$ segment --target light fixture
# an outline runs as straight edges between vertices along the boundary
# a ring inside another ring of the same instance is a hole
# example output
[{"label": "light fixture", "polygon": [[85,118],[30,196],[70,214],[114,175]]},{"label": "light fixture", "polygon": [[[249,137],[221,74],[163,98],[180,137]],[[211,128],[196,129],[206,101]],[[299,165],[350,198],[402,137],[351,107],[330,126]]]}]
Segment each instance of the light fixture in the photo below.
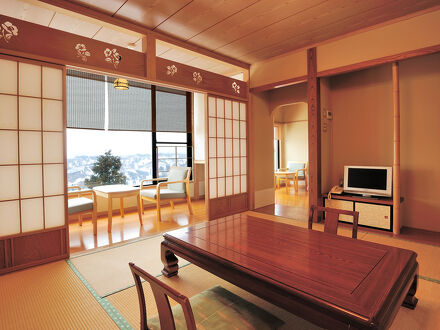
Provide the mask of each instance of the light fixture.
[{"label": "light fixture", "polygon": [[114,82],[114,88],[117,89],[124,90],[128,90],[129,88],[129,84],[127,80],[122,78],[117,78]]}]

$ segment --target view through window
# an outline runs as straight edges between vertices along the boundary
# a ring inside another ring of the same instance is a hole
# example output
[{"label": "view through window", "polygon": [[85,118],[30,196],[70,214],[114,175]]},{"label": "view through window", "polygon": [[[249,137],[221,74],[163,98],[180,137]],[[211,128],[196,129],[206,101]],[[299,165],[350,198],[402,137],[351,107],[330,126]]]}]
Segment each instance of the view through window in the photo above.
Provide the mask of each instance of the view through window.
[{"label": "view through window", "polygon": [[[68,186],[91,187],[100,184],[99,176],[102,169],[111,167],[117,170],[117,180],[111,183],[125,183],[129,185],[138,185],[142,179],[157,177],[166,177],[171,166],[192,166],[191,126],[187,124],[191,111],[188,93],[159,87],[137,82],[130,81],[130,89],[125,91],[113,89],[114,78],[71,70],[68,70],[67,81],[67,140]],[[99,170],[95,165],[100,165]]]}]

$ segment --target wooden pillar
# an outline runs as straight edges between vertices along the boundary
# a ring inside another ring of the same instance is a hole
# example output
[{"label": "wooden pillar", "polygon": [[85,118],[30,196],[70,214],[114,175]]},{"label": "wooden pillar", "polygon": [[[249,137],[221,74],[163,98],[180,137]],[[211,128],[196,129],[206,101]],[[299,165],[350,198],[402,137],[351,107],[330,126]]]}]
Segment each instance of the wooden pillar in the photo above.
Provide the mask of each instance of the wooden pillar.
[{"label": "wooden pillar", "polygon": [[394,62],[392,66],[393,86],[393,121],[394,127],[393,150],[394,148],[393,157],[393,235],[399,235],[400,233],[400,174],[400,121],[399,78],[399,67],[398,62]]},{"label": "wooden pillar", "polygon": [[147,79],[151,80],[155,80],[156,78],[156,38],[151,34],[147,34],[142,40],[142,50],[145,54],[145,71],[146,69],[145,75]]},{"label": "wooden pillar", "polygon": [[317,78],[317,65],[316,48],[307,49],[307,55],[308,77],[307,81],[308,95],[308,134],[309,156],[308,174],[309,176],[309,205],[316,205],[320,206],[322,204],[321,189],[321,128],[320,103],[319,78]]}]

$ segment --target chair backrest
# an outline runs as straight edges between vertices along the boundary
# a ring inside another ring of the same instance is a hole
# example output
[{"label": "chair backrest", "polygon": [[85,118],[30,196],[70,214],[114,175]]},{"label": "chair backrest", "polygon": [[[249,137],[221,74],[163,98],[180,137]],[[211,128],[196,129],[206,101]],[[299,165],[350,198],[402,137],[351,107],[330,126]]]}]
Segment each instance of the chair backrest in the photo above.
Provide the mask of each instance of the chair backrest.
[{"label": "chair backrest", "polygon": [[[287,166],[289,171],[295,171],[305,169],[307,163],[303,162],[299,162],[289,161]],[[303,177],[305,175],[304,171],[300,171],[298,174]]]},{"label": "chair backrest", "polygon": [[178,192],[180,192],[184,193],[185,191],[185,184],[189,184],[189,180],[191,171],[191,167],[182,167],[172,166],[169,171],[168,174],[168,180],[169,182],[176,181],[181,181],[185,180],[188,182],[182,183],[176,183],[170,184],[168,185],[168,189]]},{"label": "chair backrest", "polygon": [[338,209],[333,208],[323,207],[312,205],[310,208],[308,222],[308,228],[312,230],[312,225],[315,215],[319,212],[325,212],[325,217],[324,232],[330,233],[337,234],[338,222],[340,214],[351,215],[353,219],[352,238],[357,238],[357,233],[359,212],[355,211],[351,211]]},{"label": "chair backrest", "polygon": [[182,295],[174,289],[143,270],[130,261],[129,266],[134,279],[138,295],[140,310],[140,321],[141,329],[148,329],[145,297],[141,281],[141,278],[145,280],[150,284],[155,300],[158,311],[161,329],[175,329],[175,324],[168,297],[170,297],[181,305],[184,315],[187,327],[188,330],[196,330],[196,326],[194,317],[189,300],[186,296]]}]

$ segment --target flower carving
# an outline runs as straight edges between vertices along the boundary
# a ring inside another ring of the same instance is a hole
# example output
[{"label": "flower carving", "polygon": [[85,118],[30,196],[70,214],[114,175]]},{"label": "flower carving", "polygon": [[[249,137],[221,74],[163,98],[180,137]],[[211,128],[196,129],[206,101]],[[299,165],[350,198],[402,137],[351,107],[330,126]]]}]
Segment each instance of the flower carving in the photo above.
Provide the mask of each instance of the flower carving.
[{"label": "flower carving", "polygon": [[77,57],[82,58],[80,59],[84,62],[87,62],[87,57],[89,57],[91,55],[84,44],[77,44],[75,47],[75,48],[77,52]]},{"label": "flower carving", "polygon": [[106,50],[104,52],[105,57],[105,61],[113,64],[115,68],[117,68],[122,58],[118,51],[115,48],[111,50],[109,48],[106,48]]},{"label": "flower carving", "polygon": [[10,22],[8,21],[7,21],[2,24],[1,25],[1,30],[0,39],[2,39],[3,38],[6,43],[9,43],[10,39],[14,36],[18,36],[18,28]]},{"label": "flower carving", "polygon": [[232,84],[232,89],[233,89],[235,93],[240,94],[240,86],[234,81]]},{"label": "flower carving", "polygon": [[202,77],[200,73],[196,72],[194,72],[193,75],[193,80],[197,85],[202,82]]},{"label": "flower carving", "polygon": [[172,66],[167,66],[167,75],[174,76],[175,72],[176,74],[177,72],[178,71],[176,66],[174,65],[170,65]]}]

